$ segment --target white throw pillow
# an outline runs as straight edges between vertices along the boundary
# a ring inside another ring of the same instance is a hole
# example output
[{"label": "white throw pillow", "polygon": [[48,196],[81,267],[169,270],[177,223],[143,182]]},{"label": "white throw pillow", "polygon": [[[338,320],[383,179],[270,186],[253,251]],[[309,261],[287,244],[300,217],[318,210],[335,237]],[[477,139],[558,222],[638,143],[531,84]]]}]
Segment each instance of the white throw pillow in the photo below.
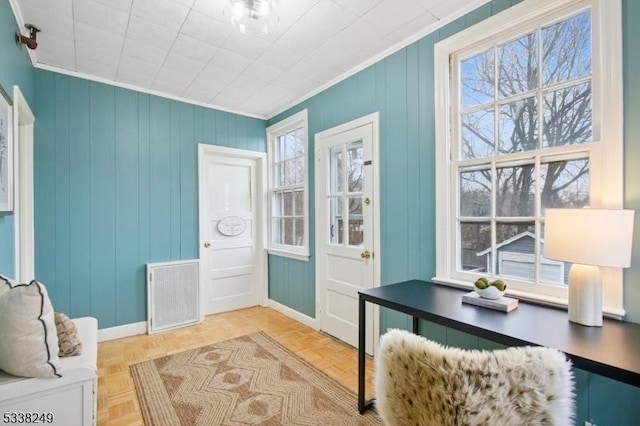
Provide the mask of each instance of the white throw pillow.
[{"label": "white throw pillow", "polygon": [[60,361],[58,355],[58,341],[56,328],[54,320],[54,311],[45,287],[36,281],[26,284],[11,285],[6,279],[1,279],[0,284],[3,288],[0,292],[0,368],[6,372],[17,376],[32,377],[60,377]]}]

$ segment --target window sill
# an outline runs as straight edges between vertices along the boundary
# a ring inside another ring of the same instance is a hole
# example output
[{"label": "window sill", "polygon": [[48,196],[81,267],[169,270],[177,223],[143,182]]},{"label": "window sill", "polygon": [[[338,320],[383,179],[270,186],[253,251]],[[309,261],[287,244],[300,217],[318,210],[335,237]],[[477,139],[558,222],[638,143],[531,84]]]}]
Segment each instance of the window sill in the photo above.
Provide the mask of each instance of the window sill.
[{"label": "window sill", "polygon": [[290,258],[296,260],[308,262],[310,259],[310,255],[307,253],[302,253],[294,252],[276,248],[266,248],[267,253],[276,256]]},{"label": "window sill", "polygon": [[[568,303],[566,299],[537,294],[520,290],[511,290],[507,289],[506,296],[512,297],[535,304],[563,309],[567,309]],[[448,278],[435,276],[431,280],[436,283],[452,287],[464,289],[473,290],[473,284],[464,281]],[[620,320],[626,315],[626,311],[604,306],[603,307],[603,316],[609,318]]]}]

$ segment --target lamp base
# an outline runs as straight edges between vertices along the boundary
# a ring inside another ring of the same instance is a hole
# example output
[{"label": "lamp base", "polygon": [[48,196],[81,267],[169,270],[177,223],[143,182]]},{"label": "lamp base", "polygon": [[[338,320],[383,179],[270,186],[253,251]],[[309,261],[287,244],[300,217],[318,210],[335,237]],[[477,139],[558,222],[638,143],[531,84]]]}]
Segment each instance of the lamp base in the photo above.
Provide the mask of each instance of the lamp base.
[{"label": "lamp base", "polygon": [[596,266],[577,264],[573,264],[570,268],[568,294],[568,311],[569,321],[588,326],[602,326],[602,289],[600,269]]}]

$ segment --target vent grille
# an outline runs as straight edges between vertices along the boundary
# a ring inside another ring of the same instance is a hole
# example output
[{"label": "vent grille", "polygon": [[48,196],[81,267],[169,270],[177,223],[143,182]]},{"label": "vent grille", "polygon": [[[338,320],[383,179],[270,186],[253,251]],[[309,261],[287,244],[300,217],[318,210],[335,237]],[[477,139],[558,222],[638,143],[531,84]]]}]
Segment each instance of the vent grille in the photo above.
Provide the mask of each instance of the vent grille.
[{"label": "vent grille", "polygon": [[183,261],[147,264],[148,323],[148,334],[185,326],[201,322],[200,307],[199,270],[199,264],[198,260]]}]

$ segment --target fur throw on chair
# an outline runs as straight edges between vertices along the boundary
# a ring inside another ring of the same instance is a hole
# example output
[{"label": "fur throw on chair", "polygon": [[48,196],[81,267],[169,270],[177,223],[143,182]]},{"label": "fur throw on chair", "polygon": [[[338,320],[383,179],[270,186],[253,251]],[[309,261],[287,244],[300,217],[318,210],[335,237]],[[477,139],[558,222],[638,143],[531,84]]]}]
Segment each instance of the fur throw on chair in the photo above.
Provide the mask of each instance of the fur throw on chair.
[{"label": "fur throw on chair", "polygon": [[469,425],[573,425],[574,407],[573,380],[571,364],[561,352],[545,347],[514,347],[503,350],[485,351],[471,351],[446,347],[403,330],[392,330],[382,336],[376,363],[376,407],[386,425],[454,426]]}]

